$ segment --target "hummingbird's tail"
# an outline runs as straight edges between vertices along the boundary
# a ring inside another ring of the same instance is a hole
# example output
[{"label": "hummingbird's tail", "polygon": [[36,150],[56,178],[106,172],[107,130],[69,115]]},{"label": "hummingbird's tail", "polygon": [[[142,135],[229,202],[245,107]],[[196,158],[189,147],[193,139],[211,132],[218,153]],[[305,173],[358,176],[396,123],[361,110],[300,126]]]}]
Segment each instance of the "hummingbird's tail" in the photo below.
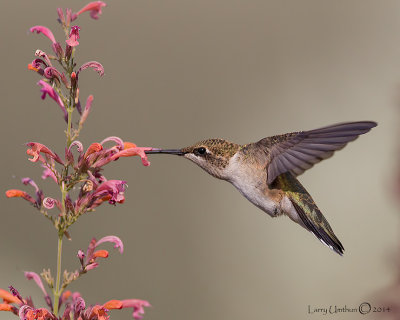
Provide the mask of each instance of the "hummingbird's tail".
[{"label": "hummingbird's tail", "polygon": [[323,243],[340,255],[343,255],[344,247],[334,233],[331,227],[315,203],[311,196],[294,176],[290,173],[286,173],[279,176],[275,181],[278,187],[284,191],[291,202],[299,217],[302,225],[311,232]]},{"label": "hummingbird's tail", "polygon": [[[307,206],[305,206],[300,202],[290,199],[299,216],[302,221],[307,229],[311,232],[323,243],[340,255],[343,255],[344,251],[344,247],[334,233],[328,222],[316,206],[312,209]],[[311,210],[310,214],[306,214],[306,210]],[[309,216],[312,215],[313,217]]]}]

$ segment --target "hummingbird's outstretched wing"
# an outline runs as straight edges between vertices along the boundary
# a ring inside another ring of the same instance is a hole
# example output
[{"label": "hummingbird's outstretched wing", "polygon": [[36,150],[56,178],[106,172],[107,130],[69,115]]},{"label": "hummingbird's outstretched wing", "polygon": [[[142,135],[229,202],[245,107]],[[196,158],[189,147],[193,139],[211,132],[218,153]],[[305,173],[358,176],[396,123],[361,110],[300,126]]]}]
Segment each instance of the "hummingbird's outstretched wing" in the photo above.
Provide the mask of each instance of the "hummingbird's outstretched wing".
[{"label": "hummingbird's outstretched wing", "polygon": [[259,147],[267,151],[268,163],[268,184],[271,184],[281,173],[290,172],[296,176],[302,173],[324,159],[331,157],[336,150],[340,150],[349,142],[355,140],[358,136],[367,132],[378,124],[376,122],[368,121],[362,121],[358,122],[353,122],[338,124],[313,130],[296,132],[265,138],[255,143]]}]

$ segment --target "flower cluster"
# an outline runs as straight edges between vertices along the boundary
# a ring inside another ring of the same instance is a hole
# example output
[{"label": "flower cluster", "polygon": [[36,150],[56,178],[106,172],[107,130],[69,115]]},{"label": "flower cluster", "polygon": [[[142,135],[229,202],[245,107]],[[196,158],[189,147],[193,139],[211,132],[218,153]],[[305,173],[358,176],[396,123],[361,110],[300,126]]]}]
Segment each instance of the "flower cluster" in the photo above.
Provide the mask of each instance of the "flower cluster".
[{"label": "flower cluster", "polygon": [[[0,298],[4,299],[0,306],[0,311],[10,311],[17,315],[23,320],[55,320],[59,319],[64,320],[91,320],[96,319],[101,320],[105,320],[109,319],[109,311],[113,309],[133,308],[133,318],[136,320],[141,319],[144,312],[144,307],[150,307],[150,303],[145,300],[134,299],[116,300],[111,300],[103,304],[99,304],[87,306],[79,292],[64,291],[59,300],[59,308],[64,307],[64,311],[61,317],[57,317],[53,312],[53,303],[51,297],[47,292],[39,275],[34,272],[25,272],[25,277],[29,280],[34,280],[37,285],[43,293],[45,301],[51,311],[45,308],[35,308],[33,301],[29,298],[23,298],[16,289],[10,286],[11,293],[3,289],[0,289]],[[70,274],[64,273],[63,289],[71,282],[84,273],[97,267],[98,265],[97,258],[107,258],[109,254],[107,250],[95,250],[99,245],[105,242],[110,242],[114,243],[114,248],[118,249],[120,253],[123,253],[123,243],[117,236],[107,236],[97,241],[94,237],[89,245],[86,254],[80,249],[77,255],[81,265],[80,269]],[[54,278],[53,280],[47,271],[42,274],[48,285],[52,288],[54,284]]]},{"label": "flower cluster", "polygon": [[[125,192],[126,181],[120,180],[108,180],[102,173],[103,166],[122,157],[128,157],[137,155],[141,157],[143,165],[149,166],[150,164],[144,151],[153,149],[145,147],[138,147],[132,142],[123,142],[119,137],[109,137],[98,143],[93,143],[84,151],[82,143],[77,140],[73,141],[65,151],[65,156],[63,160],[57,154],[42,144],[35,142],[28,142],[27,154],[33,157],[28,159],[33,162],[40,162],[43,168],[42,179],[50,178],[66,191],[65,200],[48,197],[44,197],[43,192],[31,178],[22,178],[23,185],[31,184],[35,189],[36,193],[35,199],[25,191],[17,189],[6,190],[6,197],[20,197],[31,203],[43,214],[52,221],[54,225],[60,232],[64,232],[83,214],[94,209],[105,202],[112,204],[121,203],[125,201],[124,190]],[[73,189],[76,185],[80,185],[80,191],[76,200],[73,202],[68,192]],[[58,215],[54,216],[47,212],[55,207],[58,209]],[[107,148],[102,145],[110,141],[116,144]],[[73,172],[65,176],[65,168],[72,168]],[[56,168],[56,163],[61,165],[62,172]],[[77,155],[72,154],[75,148]]]},{"label": "flower cluster", "polygon": [[[101,260],[110,256],[107,250],[97,250],[98,246],[105,242],[112,242],[121,254],[123,250],[123,242],[117,236],[108,236],[98,240],[92,239],[86,252],[79,250],[77,254],[80,266],[73,272],[64,271],[61,276],[62,241],[64,237],[70,238],[68,228],[87,212],[91,212],[104,203],[115,205],[125,202],[126,180],[108,180],[103,173],[104,166],[123,157],[139,156],[144,166],[150,165],[145,153],[153,148],[139,147],[135,144],[114,136],[108,137],[99,142],[94,142],[85,149],[81,142],[77,140],[92,108],[93,96],[88,95],[84,109],[81,105],[79,85],[79,77],[84,69],[93,68],[101,77],[104,73],[104,67],[97,61],[90,61],[77,68],[74,59],[80,36],[80,27],[71,23],[86,11],[93,19],[97,19],[106,5],[103,1],[93,1],[74,14],[71,9],[57,9],[58,21],[65,32],[65,43],[58,42],[50,29],[39,25],[32,27],[29,31],[43,34],[50,40],[54,56],[38,49],[35,53],[36,58],[28,65],[28,69],[35,71],[40,77],[39,83],[42,100],[49,96],[58,105],[67,124],[66,132],[66,144],[62,157],[50,148],[39,142],[27,142],[28,161],[40,164],[43,170],[42,178],[54,182],[62,193],[59,198],[47,196],[31,178],[23,178],[21,182],[34,188],[34,195],[19,189],[6,190],[7,198],[23,198],[43,214],[55,226],[58,236],[57,271],[55,279],[48,268],[39,275],[34,272],[25,272],[25,277],[29,280],[34,280],[43,293],[47,308],[36,308],[30,298],[23,298],[16,289],[10,286],[10,292],[0,289],[0,298],[4,299],[0,306],[0,311],[8,311],[14,313],[22,320],[109,320],[108,311],[114,309],[133,308],[133,319],[141,319],[144,312],[144,307],[150,307],[149,302],[137,299],[119,300],[111,300],[105,303],[86,306],[86,303],[78,292],[66,291],[67,286],[84,274],[98,267]],[[72,119],[75,109],[80,118],[75,128]],[[53,298],[46,290],[42,280],[52,290]],[[72,196],[72,190],[78,190],[77,195]],[[62,306],[64,306],[64,313],[60,312]]]}]

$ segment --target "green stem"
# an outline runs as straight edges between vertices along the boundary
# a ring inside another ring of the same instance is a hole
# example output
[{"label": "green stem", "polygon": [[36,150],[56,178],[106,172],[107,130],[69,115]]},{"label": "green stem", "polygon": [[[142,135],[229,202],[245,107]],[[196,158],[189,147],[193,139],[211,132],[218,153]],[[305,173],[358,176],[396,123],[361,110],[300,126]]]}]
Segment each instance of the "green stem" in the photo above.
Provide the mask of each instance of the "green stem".
[{"label": "green stem", "polygon": [[53,290],[54,300],[54,314],[58,317],[59,307],[59,299],[61,294],[63,290],[60,286],[61,278],[61,274],[62,252],[62,242],[65,230],[63,225],[65,220],[66,210],[65,199],[66,201],[67,192],[66,187],[64,182],[61,183],[62,203],[61,201],[62,207],[62,212],[60,218],[62,222],[58,228],[58,240],[57,261],[57,265],[56,284]]},{"label": "green stem", "polygon": [[73,109],[67,108],[68,116],[67,134],[67,147],[68,149],[72,142],[72,137],[71,133],[72,129],[72,113]]},{"label": "green stem", "polygon": [[59,309],[59,300],[62,290],[60,290],[61,274],[61,270],[62,250],[62,244],[63,234],[59,234],[58,239],[58,244],[57,265],[57,271],[56,282],[56,286],[54,289],[54,314],[57,318],[58,315]]}]

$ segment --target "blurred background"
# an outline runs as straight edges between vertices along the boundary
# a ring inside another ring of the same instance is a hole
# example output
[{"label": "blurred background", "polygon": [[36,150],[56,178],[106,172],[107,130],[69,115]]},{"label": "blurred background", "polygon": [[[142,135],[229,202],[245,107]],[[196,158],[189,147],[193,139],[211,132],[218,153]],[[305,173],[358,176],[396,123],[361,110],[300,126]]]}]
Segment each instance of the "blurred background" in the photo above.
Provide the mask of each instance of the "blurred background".
[{"label": "blurred background", "polygon": [[[300,180],[313,197],[346,249],[344,257],[337,255],[287,218],[271,219],[241,196],[231,185],[213,178],[185,159],[164,155],[150,157],[151,167],[143,167],[139,158],[125,158],[106,167],[106,178],[128,180],[127,201],[115,207],[104,205],[71,228],[72,241],[65,241],[63,267],[72,270],[78,267],[76,252],[86,248],[92,236],[118,235],[125,243],[124,255],[112,249],[111,256],[69,289],[81,292],[87,303],[102,303],[110,299],[136,298],[149,300],[153,306],[146,311],[145,320],[216,319],[319,319],[322,313],[312,314],[308,310],[332,306],[356,308],[365,301],[374,306],[387,306],[400,295],[390,296],[399,277],[399,205],[396,201],[396,183],[398,174],[400,77],[400,1],[240,0],[198,1],[176,0],[110,1],[97,22],[84,13],[76,22],[81,28],[76,64],[98,59],[106,69],[102,79],[90,69],[80,75],[80,94],[83,102],[90,93],[94,95],[93,109],[79,138],[85,146],[114,135],[142,146],[174,148],[190,145],[199,140],[217,137],[240,143],[252,142],[264,137],[293,131],[313,129],[343,121],[372,120],[379,122],[378,127],[301,176]],[[20,178],[29,176],[35,180],[48,196],[59,196],[53,183],[40,180],[42,169],[27,160],[25,141],[39,141],[63,155],[65,126],[58,106],[48,98],[41,102],[37,74],[26,69],[38,48],[50,52],[50,41],[42,35],[28,34],[32,25],[48,26],[61,43],[64,35],[57,22],[56,7],[71,7],[75,12],[85,5],[85,1],[21,1],[1,0],[0,11],[2,77],[0,89],[2,110],[0,133],[2,137],[1,190],[16,188],[33,191],[20,183]],[[35,283],[24,280],[23,271],[41,272],[44,267],[55,269],[57,240],[54,228],[23,200],[6,198],[1,196],[0,249],[0,287],[5,289],[11,284],[25,296],[32,295],[36,304],[43,299]],[[378,312],[365,315],[348,312],[324,316],[333,319],[379,318]],[[112,319],[131,319],[131,310],[111,312]],[[10,314],[1,312],[0,319],[16,319]],[[386,315],[397,318],[394,310]]]}]

